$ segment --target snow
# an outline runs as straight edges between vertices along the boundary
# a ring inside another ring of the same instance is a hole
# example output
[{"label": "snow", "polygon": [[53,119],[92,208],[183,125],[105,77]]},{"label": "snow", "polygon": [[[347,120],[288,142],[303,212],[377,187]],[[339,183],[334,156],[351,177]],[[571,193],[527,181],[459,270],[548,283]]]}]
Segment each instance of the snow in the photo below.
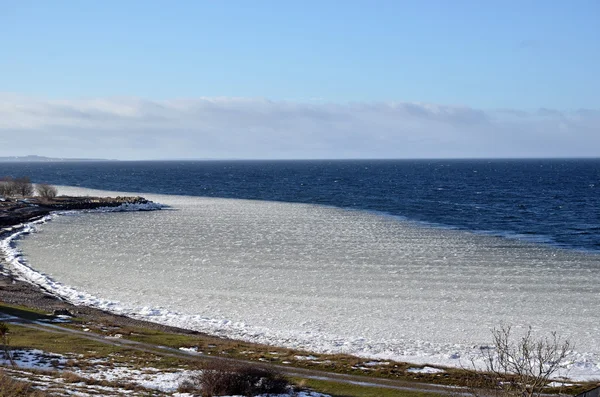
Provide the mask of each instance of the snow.
[{"label": "snow", "polygon": [[[423,227],[378,214],[311,205],[177,196],[143,195],[175,209],[144,213],[104,214],[92,213],[55,216],[27,226],[0,242],[12,271],[68,300],[133,317],[257,343],[283,346],[312,352],[350,354],[374,360],[391,360],[454,367],[468,366],[473,358],[480,367],[479,350],[491,340],[490,328],[503,324],[512,324],[517,332],[531,325],[539,336],[555,330],[577,346],[559,375],[579,380],[600,379],[600,339],[596,338],[600,312],[590,309],[600,306],[600,296],[595,292],[600,281],[600,256],[561,250],[496,237]],[[60,187],[62,194],[125,195],[129,194]],[[41,228],[43,233],[30,233]]]},{"label": "snow", "polygon": [[318,359],[318,357],[312,355],[304,356],[297,355],[293,357],[299,361],[313,361]]},{"label": "snow", "polygon": [[562,387],[574,386],[574,384],[573,383],[561,382],[557,381],[553,381],[549,383],[548,382],[547,387],[553,388]]},{"label": "snow", "polygon": [[196,347],[180,347],[179,350],[184,351],[190,353],[198,353],[198,348]]},{"label": "snow", "polygon": [[390,362],[374,361],[371,361],[361,364],[368,367],[378,366],[381,366],[390,365]]},{"label": "snow", "polygon": [[[94,395],[98,393],[109,395],[115,394],[119,395],[131,393],[131,390],[117,388],[109,386],[89,385],[84,382],[70,383],[64,383],[62,371],[67,360],[67,356],[49,353],[35,349],[13,350],[14,361],[18,368],[17,370],[6,360],[0,362],[14,378],[34,383],[40,389],[47,390],[52,387],[62,384],[62,389],[71,395],[86,396]],[[86,379],[92,379],[131,384],[135,384],[144,388],[161,392],[180,397],[191,396],[190,394],[175,392],[183,380],[196,376],[201,372],[181,369],[170,371],[150,367],[138,368],[130,368],[123,365],[111,364],[105,359],[87,360],[88,365],[84,365],[84,369],[76,368],[68,368],[68,371]],[[277,395],[281,397],[303,396],[308,397],[329,397],[328,395],[312,392],[299,392]],[[27,372],[27,370],[53,370],[47,374],[36,372]],[[270,397],[277,397],[271,393]]]},{"label": "snow", "polygon": [[442,369],[437,368],[433,367],[426,366],[422,368],[420,368],[412,367],[407,369],[407,372],[411,373],[428,374],[435,374],[447,372]]},{"label": "snow", "polygon": [[[65,357],[61,355],[46,352],[36,349],[12,349],[10,353],[16,366],[20,368],[31,369],[54,369],[63,366],[66,361]],[[9,360],[5,357],[4,351],[0,355],[0,365],[5,366],[10,366],[11,364]]]},{"label": "snow", "polygon": [[53,318],[49,319],[43,319],[39,321],[41,322],[54,323],[71,323],[72,321],[72,317],[67,315],[58,315]]},{"label": "snow", "polygon": [[116,381],[126,381],[137,384],[145,388],[167,392],[175,391],[182,381],[198,373],[198,371],[181,370],[172,372],[166,372],[159,369],[148,367],[140,369],[134,369],[116,366],[112,367],[99,365],[94,367],[93,371],[85,370],[72,371],[78,375],[99,380]]}]

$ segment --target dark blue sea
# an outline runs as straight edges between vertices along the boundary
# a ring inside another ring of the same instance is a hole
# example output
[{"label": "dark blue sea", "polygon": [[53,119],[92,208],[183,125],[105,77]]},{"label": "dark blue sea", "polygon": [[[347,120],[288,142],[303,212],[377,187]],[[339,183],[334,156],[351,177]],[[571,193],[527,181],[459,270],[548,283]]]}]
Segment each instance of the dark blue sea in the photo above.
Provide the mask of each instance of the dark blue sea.
[{"label": "dark blue sea", "polygon": [[569,159],[537,160],[352,160],[318,161],[180,161],[158,162],[78,162],[0,163],[0,175],[30,176],[33,181],[119,191],[249,199],[318,204],[358,210],[375,211],[430,225],[497,235],[577,250],[600,252],[600,159]]}]

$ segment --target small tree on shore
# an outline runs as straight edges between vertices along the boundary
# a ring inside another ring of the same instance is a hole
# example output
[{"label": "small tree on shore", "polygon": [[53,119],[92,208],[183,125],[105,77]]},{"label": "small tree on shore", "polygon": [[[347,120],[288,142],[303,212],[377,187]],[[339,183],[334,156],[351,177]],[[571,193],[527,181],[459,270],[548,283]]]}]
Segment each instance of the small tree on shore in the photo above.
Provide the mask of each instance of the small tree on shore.
[{"label": "small tree on shore", "polygon": [[10,197],[16,194],[16,186],[15,186],[13,178],[9,176],[5,176],[5,177],[0,178],[0,196],[6,197]]},{"label": "small tree on shore", "polygon": [[[567,340],[563,340],[557,336],[556,332],[552,332],[549,336],[539,339],[535,339],[531,328],[520,338],[513,338],[511,326],[504,326],[500,328],[492,330],[494,348],[484,348],[481,352],[485,367],[484,372],[473,372],[471,389],[471,393],[476,396],[489,395],[489,391],[493,391],[495,395],[503,397],[539,397],[552,376],[560,369],[561,365],[574,346]],[[472,364],[474,370],[476,365]]]},{"label": "small tree on shore", "polygon": [[33,184],[31,182],[29,177],[22,177],[15,179],[13,182],[15,186],[16,193],[24,197],[32,196],[34,192]]},{"label": "small tree on shore", "polygon": [[33,185],[31,182],[30,178],[25,176],[15,179],[9,176],[6,176],[0,179],[0,196],[7,197],[11,197],[19,195],[23,197],[28,197],[33,195],[34,191]]},{"label": "small tree on shore", "polygon": [[56,197],[57,193],[57,189],[53,186],[48,184],[43,183],[41,184],[37,184],[36,187],[37,194],[41,197],[45,199],[52,199]]}]

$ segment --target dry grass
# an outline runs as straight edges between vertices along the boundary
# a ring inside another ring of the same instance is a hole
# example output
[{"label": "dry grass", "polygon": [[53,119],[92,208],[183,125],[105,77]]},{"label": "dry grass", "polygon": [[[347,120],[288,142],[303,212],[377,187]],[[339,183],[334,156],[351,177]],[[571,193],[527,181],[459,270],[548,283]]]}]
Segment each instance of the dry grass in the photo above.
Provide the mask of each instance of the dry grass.
[{"label": "dry grass", "polygon": [[123,390],[140,391],[147,391],[143,386],[138,385],[133,382],[128,382],[124,380],[111,381],[103,379],[98,379],[81,376],[72,372],[66,371],[61,373],[60,377],[62,378],[65,383],[82,383],[88,385],[94,385],[119,389]]},{"label": "dry grass", "polygon": [[19,381],[15,380],[8,376],[3,372],[0,371],[0,397],[44,397],[49,395],[41,391],[34,388],[31,384],[27,382]]},{"label": "dry grass", "polygon": [[[112,335],[118,333],[125,339],[146,343],[156,346],[178,347],[193,347],[206,356],[216,356],[253,361],[260,365],[274,364],[339,373],[407,381],[459,386],[469,386],[473,384],[473,375],[470,370],[447,368],[444,373],[433,374],[408,372],[407,368],[419,366],[391,361],[383,365],[366,365],[366,359],[342,354],[321,354],[250,343],[211,336],[195,332],[170,332],[143,326],[121,325],[115,322],[108,316],[94,319],[81,317],[76,324],[61,324],[60,326],[81,330],[84,326],[97,335]],[[11,344],[13,348],[35,348],[49,352],[64,354],[70,359],[64,367],[69,368],[86,368],[98,365],[90,359],[107,359],[105,365],[121,364],[136,368],[153,367],[166,370],[174,368],[193,368],[195,357],[174,357],[162,354],[160,349],[150,352],[143,352],[124,346],[113,346],[86,339],[76,335],[63,335],[26,328],[15,324],[11,326]],[[5,312],[34,320],[48,318],[45,313],[21,307],[0,304],[0,312]],[[547,393],[567,393],[575,395],[591,385],[582,383],[561,390],[557,389],[546,389]],[[299,359],[295,356],[315,356],[312,360]],[[351,395],[346,389],[341,395]]]}]

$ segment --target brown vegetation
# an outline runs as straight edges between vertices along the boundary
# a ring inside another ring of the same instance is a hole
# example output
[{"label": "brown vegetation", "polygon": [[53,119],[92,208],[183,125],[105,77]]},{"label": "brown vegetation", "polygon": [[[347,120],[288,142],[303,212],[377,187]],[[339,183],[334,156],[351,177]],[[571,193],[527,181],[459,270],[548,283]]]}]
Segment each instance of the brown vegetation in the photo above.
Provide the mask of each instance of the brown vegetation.
[{"label": "brown vegetation", "polygon": [[0,397],[43,397],[48,395],[40,390],[36,390],[30,383],[19,381],[14,380],[10,377],[0,371]]},{"label": "brown vegetation", "polygon": [[56,188],[56,187],[53,186],[48,184],[42,183],[41,184],[37,184],[36,187],[37,194],[41,197],[45,199],[52,199],[56,197],[58,192]]},{"label": "brown vegetation", "polygon": [[549,337],[535,340],[531,328],[520,338],[514,338],[510,325],[492,331],[494,348],[482,349],[482,355],[485,365],[485,372],[473,371],[469,373],[471,393],[475,396],[490,396],[490,390],[498,397],[538,397],[547,391],[546,387],[553,375],[559,370],[560,366],[572,348],[571,343],[567,340],[561,340],[554,331]]},{"label": "brown vegetation", "polygon": [[286,392],[289,384],[288,380],[281,374],[273,369],[261,366],[233,364],[223,361],[218,362],[211,362],[203,365],[199,374],[183,382],[179,388],[179,392],[200,392],[202,396],[209,397],[224,395],[233,395],[254,396],[262,394],[282,394]]},{"label": "brown vegetation", "polygon": [[16,179],[12,182],[14,183],[17,194],[23,197],[29,197],[33,195],[34,191],[34,190],[33,186],[29,177],[21,177]]},{"label": "brown vegetation", "polygon": [[34,192],[33,184],[31,182],[30,178],[25,176],[14,179],[8,175],[4,177],[0,178],[0,196],[9,197],[15,196],[28,197],[32,196]]},{"label": "brown vegetation", "polygon": [[16,194],[15,187],[12,177],[5,177],[7,176],[0,178],[0,196],[6,197],[10,197]]}]

